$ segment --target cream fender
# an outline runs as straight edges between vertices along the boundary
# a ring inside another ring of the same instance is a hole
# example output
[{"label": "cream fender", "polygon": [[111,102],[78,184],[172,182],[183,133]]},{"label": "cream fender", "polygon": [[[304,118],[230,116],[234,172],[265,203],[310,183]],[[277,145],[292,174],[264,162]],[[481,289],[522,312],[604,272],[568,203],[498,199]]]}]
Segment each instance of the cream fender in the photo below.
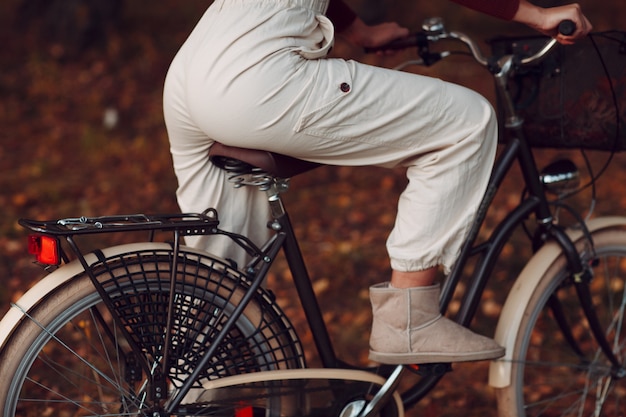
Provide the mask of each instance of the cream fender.
[{"label": "cream fender", "polygon": [[[504,357],[490,363],[489,385],[495,388],[502,388],[510,385],[511,381],[512,357],[516,334],[522,320],[524,310],[539,280],[560,254],[561,250],[557,243],[552,242],[543,246],[528,262],[516,280],[505,302],[499,319],[494,338],[500,345],[506,348],[506,353]],[[591,220],[587,224],[590,233],[613,227],[626,227],[626,217],[619,217],[603,217]],[[584,234],[579,230],[568,230],[568,234],[575,243]]]}]

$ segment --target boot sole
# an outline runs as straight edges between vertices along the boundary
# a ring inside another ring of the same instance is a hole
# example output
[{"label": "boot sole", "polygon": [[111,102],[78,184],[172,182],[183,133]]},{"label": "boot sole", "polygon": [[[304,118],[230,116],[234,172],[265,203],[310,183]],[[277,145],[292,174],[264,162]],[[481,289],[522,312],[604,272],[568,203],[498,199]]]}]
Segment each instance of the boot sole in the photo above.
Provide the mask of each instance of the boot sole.
[{"label": "boot sole", "polygon": [[387,353],[383,353],[370,350],[369,357],[370,360],[384,364],[396,365],[400,365],[438,363],[471,362],[475,361],[492,360],[504,356],[505,352],[505,348],[501,348],[493,350],[479,352],[459,353],[448,353],[436,352],[414,353],[401,354]]}]

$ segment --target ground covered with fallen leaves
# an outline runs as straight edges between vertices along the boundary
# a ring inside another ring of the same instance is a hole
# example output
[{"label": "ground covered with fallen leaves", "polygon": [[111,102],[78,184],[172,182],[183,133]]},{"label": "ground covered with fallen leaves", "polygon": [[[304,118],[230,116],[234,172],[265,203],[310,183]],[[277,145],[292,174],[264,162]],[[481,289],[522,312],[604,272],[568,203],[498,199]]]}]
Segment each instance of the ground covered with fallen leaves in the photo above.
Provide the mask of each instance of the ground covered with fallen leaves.
[{"label": "ground covered with fallen leaves", "polygon": [[[44,274],[26,253],[26,234],[16,223],[20,217],[43,219],[111,214],[176,212],[175,182],[161,110],[162,83],[169,63],[209,1],[125,1],[95,34],[85,38],[90,21],[88,10],[74,4],[69,24],[85,30],[67,32],[48,15],[23,9],[23,1],[9,0],[0,3],[0,174],[0,308],[2,312]],[[396,200],[407,182],[401,169],[324,167],[293,179],[291,189],[285,197],[333,339],[340,354],[358,363],[367,363],[367,343],[371,318],[367,287],[388,278],[389,268],[384,243],[394,221]],[[459,365],[411,415],[430,416],[486,416],[495,414],[493,394],[486,385],[486,364]],[[507,28],[505,24],[466,13],[448,4],[434,6],[432,2],[354,1],[350,2],[367,17],[397,19],[416,30],[421,19],[429,14],[444,13],[455,28],[488,38]],[[505,248],[502,259],[485,294],[474,329],[491,335],[506,291],[530,252],[520,231]],[[596,188],[599,201],[595,214],[625,214],[626,200],[623,172],[626,159],[618,154]],[[314,365],[311,336],[305,328],[284,261],[280,259],[267,280],[286,313],[292,318]],[[468,85],[493,99],[492,82],[487,73],[466,59],[419,71]],[[483,238],[520,198],[518,173],[515,169],[500,191],[483,232]],[[592,9],[600,27],[615,27],[624,20],[624,7],[616,2],[603,2],[602,10]],[[366,56],[339,41],[334,52],[389,67],[411,56],[409,52],[390,57]],[[537,151],[542,165],[564,152]],[[590,190],[575,197],[577,206],[588,206]],[[103,245],[122,243],[128,238],[116,236],[95,243]],[[601,153],[591,155],[593,166],[600,167],[608,155]],[[576,151],[567,153],[582,167],[582,160]],[[419,16],[413,10],[422,6]]]}]

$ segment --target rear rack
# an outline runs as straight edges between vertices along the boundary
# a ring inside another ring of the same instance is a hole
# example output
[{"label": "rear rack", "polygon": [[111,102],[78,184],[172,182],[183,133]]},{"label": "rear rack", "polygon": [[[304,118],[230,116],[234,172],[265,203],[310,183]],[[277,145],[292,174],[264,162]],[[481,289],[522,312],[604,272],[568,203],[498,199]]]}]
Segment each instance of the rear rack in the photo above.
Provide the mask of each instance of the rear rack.
[{"label": "rear rack", "polygon": [[20,219],[19,224],[33,232],[55,236],[67,236],[85,234],[144,231],[176,231],[180,236],[218,234],[217,227],[219,223],[216,210],[210,209],[202,213],[164,214],[150,215],[140,214],[69,218],[45,221],[41,221],[26,219]]},{"label": "rear rack", "polygon": [[217,211],[212,208],[200,213],[156,214],[152,215],[140,214],[66,218],[56,220],[40,221],[28,219],[19,219],[18,224],[37,234],[64,238],[69,244],[77,255],[82,256],[74,239],[75,236],[105,233],[130,232],[148,232],[150,241],[154,240],[155,232],[172,232],[174,236],[174,249],[177,253],[180,242],[180,237],[199,235],[222,235],[229,238],[253,257],[261,257],[265,253],[248,238],[240,234],[226,231],[218,228],[219,223]]}]

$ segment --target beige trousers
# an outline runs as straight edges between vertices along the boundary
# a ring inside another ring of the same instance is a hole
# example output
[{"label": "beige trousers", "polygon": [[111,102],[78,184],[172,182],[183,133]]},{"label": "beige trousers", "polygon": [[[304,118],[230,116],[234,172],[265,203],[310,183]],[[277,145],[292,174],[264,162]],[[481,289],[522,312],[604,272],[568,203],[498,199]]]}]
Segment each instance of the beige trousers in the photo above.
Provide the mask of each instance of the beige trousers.
[{"label": "beige trousers", "polygon": [[[258,243],[263,243],[268,212],[265,194],[253,188],[236,189],[226,182],[224,173],[210,163],[207,152],[214,140],[230,145],[268,150],[326,164],[352,166],[406,167],[409,182],[399,201],[396,223],[388,238],[387,245],[392,268],[402,271],[416,271],[439,265],[448,271],[458,254],[483,193],[492,167],[496,144],[496,127],[493,110],[486,100],[470,90],[432,78],[383,69],[348,60],[324,58],[333,41],[333,27],[324,16],[325,1],[305,0],[217,0],[207,11],[173,60],[165,82],[164,111],[175,171],[179,182],[177,195],[181,210],[194,212],[215,206],[220,216],[222,228],[248,235]],[[244,255],[212,237],[200,237],[189,241],[194,245],[241,262]]]}]

